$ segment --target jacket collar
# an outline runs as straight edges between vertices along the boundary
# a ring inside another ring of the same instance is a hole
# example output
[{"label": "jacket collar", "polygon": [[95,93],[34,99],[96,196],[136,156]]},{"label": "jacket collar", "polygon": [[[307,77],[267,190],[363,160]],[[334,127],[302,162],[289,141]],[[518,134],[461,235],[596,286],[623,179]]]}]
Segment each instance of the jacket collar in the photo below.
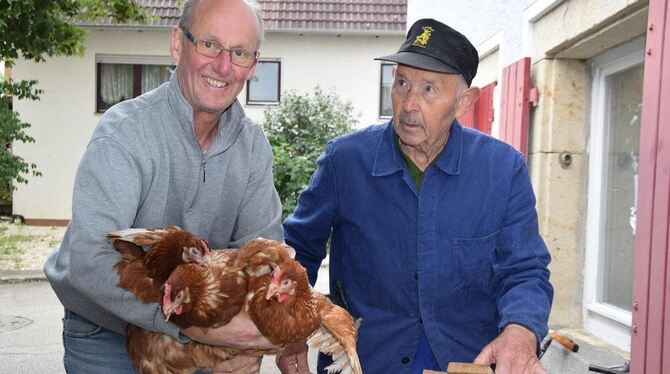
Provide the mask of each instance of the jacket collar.
[{"label": "jacket collar", "polygon": [[[209,149],[208,154],[213,154],[222,152],[232,145],[241,131],[245,121],[244,120],[246,116],[242,107],[237,98],[223,113],[219,119],[218,132],[216,138]],[[199,145],[196,140],[193,119],[193,110],[191,105],[185,98],[182,93],[180,88],[176,68],[172,73],[168,86],[168,99],[169,105],[177,119],[174,123],[184,135],[190,137],[199,150]]]},{"label": "jacket collar", "polygon": [[[392,120],[386,123],[376,151],[375,160],[372,172],[372,176],[385,176],[404,169],[406,165],[396,141]],[[453,120],[447,144],[443,154],[433,165],[449,175],[459,175],[463,149],[462,138],[463,129],[458,120]]]}]

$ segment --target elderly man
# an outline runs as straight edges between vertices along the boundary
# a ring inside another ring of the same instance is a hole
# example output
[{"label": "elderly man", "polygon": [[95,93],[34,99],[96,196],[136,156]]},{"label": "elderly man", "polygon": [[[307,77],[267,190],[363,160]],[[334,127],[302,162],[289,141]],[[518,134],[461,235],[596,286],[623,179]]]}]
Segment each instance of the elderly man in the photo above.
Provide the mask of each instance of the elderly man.
[{"label": "elderly man", "polygon": [[[115,229],[130,227],[162,227],[168,224],[176,224],[207,240],[213,248],[239,247],[248,240],[260,236],[283,241],[280,202],[273,184],[271,149],[260,127],[248,119],[236,98],[247,80],[253,76],[263,35],[259,7],[251,1],[237,0],[187,0],[179,24],[172,29],[170,52],[179,63],[169,82],[137,98],[123,102],[109,109],[101,118],[82,159],[75,180],[72,219],[61,245],[50,257],[45,266],[45,272],[65,309],[63,324],[64,361],[67,373],[135,373],[125,349],[124,328],[129,323],[185,341],[189,338],[210,344],[245,345],[270,345],[252,324],[240,322],[239,317],[223,328],[205,331],[195,328],[180,331],[177,325],[164,321],[157,303],[143,303],[116,286],[118,278],[112,267],[119,259],[119,255],[106,240],[106,233]],[[223,362],[215,371],[258,372],[261,359],[241,357]]]},{"label": "elderly man", "polygon": [[[553,295],[547,267],[550,257],[538,230],[534,195],[523,155],[505,143],[474,130],[461,127],[457,120],[477,99],[479,91],[470,85],[478,67],[478,54],[464,35],[433,19],[421,19],[412,26],[399,52],[378,59],[396,62],[392,91],[393,119],[385,124],[372,126],[331,141],[318,161],[318,167],[294,212],[284,223],[284,236],[314,281],[330,237],[330,296],[361,321],[358,350],[365,373],[421,373],[423,369],[445,370],[450,361],[497,364],[497,374],[544,373],[536,355],[539,342],[547,332],[547,320]],[[278,360],[283,373],[305,372],[304,346],[297,346]],[[319,368],[324,367],[324,357],[320,357]]]}]

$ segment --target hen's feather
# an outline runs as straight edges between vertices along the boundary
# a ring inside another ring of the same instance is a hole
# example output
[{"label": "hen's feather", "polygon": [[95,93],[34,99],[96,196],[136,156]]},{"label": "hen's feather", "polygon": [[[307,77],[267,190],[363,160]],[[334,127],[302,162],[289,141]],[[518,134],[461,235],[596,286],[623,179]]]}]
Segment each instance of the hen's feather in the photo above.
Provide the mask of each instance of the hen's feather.
[{"label": "hen's feather", "polygon": [[291,259],[295,256],[295,250],[286,244],[278,242],[274,240],[262,238],[258,238],[249,241],[239,250],[239,254],[236,261],[236,265],[240,268],[245,270],[250,276],[257,277],[271,272],[278,264]]},{"label": "hen's feather", "polygon": [[[119,275],[119,286],[133,293],[139,299],[146,302],[158,302],[160,298],[160,289],[175,268],[180,264],[196,262],[204,264],[209,261],[210,251],[205,242],[176,226],[169,226],[165,229],[141,228],[132,228],[109,232],[108,237],[112,242],[114,248],[122,254],[121,258],[114,267]],[[143,248],[147,248],[148,252],[144,252]]]},{"label": "hen's feather", "polygon": [[127,349],[132,361],[139,373],[144,374],[189,374],[199,369],[212,369],[218,362],[241,354],[255,356],[278,353],[278,350],[259,349],[255,350],[243,350],[230,347],[212,346],[191,341],[183,344],[170,337],[163,334],[145,330],[133,325],[129,325],[126,331],[126,337]]},{"label": "hen's feather", "polygon": [[146,302],[157,302],[160,297],[160,292],[161,284],[155,281],[150,277],[144,264],[144,259],[145,253],[141,247],[133,243],[125,241],[113,241],[114,248],[121,253],[121,259],[113,266],[119,276],[118,286],[133,293],[139,300]]},{"label": "hen's feather", "polygon": [[[296,260],[288,259],[278,265],[273,275],[266,275],[250,281],[250,291],[254,292],[249,302],[249,315],[263,335],[274,344],[284,345],[309,339],[310,346],[333,357],[334,363],[326,369],[330,373],[343,371],[358,374],[363,373],[356,351],[356,343],[358,327],[349,313],[344,309],[334,304],[322,294],[315,291],[309,285],[306,270]],[[271,283],[275,283],[272,287],[281,289],[288,293],[281,297],[269,293]]]},{"label": "hen's feather", "polygon": [[321,326],[320,333],[329,335],[336,341],[325,344],[309,344],[313,347],[332,356],[334,361],[332,365],[326,368],[329,373],[341,370],[348,365],[352,368],[353,373],[362,373],[359,359],[356,350],[356,343],[358,327],[361,321],[354,322],[350,314],[344,309],[334,304],[322,294],[317,294],[317,308],[321,322]]},{"label": "hen's feather", "polygon": [[[127,347],[136,368],[142,373],[186,373],[198,369],[210,369],[219,361],[239,354],[252,355],[276,354],[288,344],[305,341],[311,336],[310,343],[318,349],[333,356],[335,363],[329,367],[329,372],[343,371],[358,374],[362,373],[356,352],[357,327],[346,310],[334,305],[325,297],[310,287],[305,269],[294,259],[295,251],[285,244],[272,240],[260,238],[249,241],[238,250],[229,249],[217,250],[210,254],[205,243],[193,235],[176,227],[162,229],[131,229],[110,233],[115,247],[122,255],[115,268],[120,275],[119,286],[132,291],[143,301],[160,301],[160,287],[164,285],[163,309],[168,318],[181,327],[215,327],[228,323],[236,314],[250,319],[267,339],[281,348],[273,350],[254,348],[243,350],[225,347],[214,347],[196,343],[182,344],[159,333],[149,332],[131,325],[127,328]],[[141,293],[144,288],[154,296],[157,288],[159,296],[148,297]],[[149,251],[145,256],[141,246],[148,247]],[[199,261],[199,253],[205,261]]]},{"label": "hen's feather", "polygon": [[[226,255],[213,256],[214,261],[208,266],[202,266],[194,264],[185,264],[177,266],[166,282],[171,293],[168,298],[172,302],[180,292],[185,296],[180,313],[172,316],[171,320],[180,327],[187,328],[192,326],[207,327],[217,327],[228,323],[242,308],[247,291],[247,279],[245,274],[234,267],[229,268],[224,265],[229,261],[219,262],[215,259],[225,260]],[[165,314],[166,306],[164,301],[163,309]]]}]

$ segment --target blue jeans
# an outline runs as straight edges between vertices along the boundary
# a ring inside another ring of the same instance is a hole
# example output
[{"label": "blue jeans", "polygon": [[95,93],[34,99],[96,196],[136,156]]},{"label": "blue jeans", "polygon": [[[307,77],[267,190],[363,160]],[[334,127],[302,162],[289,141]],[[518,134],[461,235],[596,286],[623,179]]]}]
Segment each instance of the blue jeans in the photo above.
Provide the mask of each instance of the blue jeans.
[{"label": "blue jeans", "polygon": [[63,319],[63,332],[64,360],[65,371],[69,374],[104,374],[108,373],[131,374],[136,374],[130,358],[126,351],[125,336],[116,333],[97,325],[78,315],[66,309]]},{"label": "blue jeans", "polygon": [[[63,330],[64,364],[67,374],[132,374],[136,373],[126,349],[125,335],[121,335],[97,325],[75,313],[65,309],[63,320]],[[200,370],[193,374],[205,374],[211,372]]]}]

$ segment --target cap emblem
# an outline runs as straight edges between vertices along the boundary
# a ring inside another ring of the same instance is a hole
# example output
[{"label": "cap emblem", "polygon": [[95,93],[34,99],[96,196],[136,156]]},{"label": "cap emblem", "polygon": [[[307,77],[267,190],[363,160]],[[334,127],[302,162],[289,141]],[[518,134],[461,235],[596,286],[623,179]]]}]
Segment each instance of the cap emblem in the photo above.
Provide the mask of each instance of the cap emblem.
[{"label": "cap emblem", "polygon": [[431,36],[431,32],[435,30],[431,27],[429,26],[426,26],[422,27],[423,31],[421,34],[416,37],[414,42],[411,44],[414,46],[425,48]]}]

